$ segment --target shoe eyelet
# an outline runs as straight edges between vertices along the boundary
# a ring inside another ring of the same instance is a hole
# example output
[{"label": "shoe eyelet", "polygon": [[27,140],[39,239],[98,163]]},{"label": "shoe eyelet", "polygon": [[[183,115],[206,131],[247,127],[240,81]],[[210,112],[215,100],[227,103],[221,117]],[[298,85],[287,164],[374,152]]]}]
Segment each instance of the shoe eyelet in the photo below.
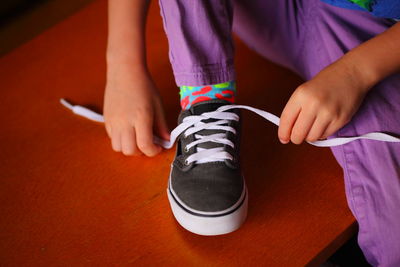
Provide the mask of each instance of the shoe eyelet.
[{"label": "shoe eyelet", "polygon": [[184,163],[187,167],[189,164],[188,160],[186,159],[184,162]]},{"label": "shoe eyelet", "polygon": [[189,148],[185,146],[184,151],[184,152],[188,153],[189,152]]}]

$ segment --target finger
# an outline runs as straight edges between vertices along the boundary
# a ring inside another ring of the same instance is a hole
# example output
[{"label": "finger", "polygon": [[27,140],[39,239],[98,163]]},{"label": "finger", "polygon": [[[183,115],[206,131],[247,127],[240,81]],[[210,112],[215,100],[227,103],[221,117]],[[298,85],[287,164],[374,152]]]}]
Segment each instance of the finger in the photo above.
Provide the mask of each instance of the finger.
[{"label": "finger", "polygon": [[294,125],[292,130],[290,140],[295,144],[301,144],[304,140],[308,134],[316,118],[315,113],[311,111],[302,110],[299,115]]},{"label": "finger", "polygon": [[105,126],[106,132],[109,138],[113,137],[112,136],[112,132],[111,125],[109,123],[105,123]]},{"label": "finger", "polygon": [[140,150],[137,145],[137,140],[136,131],[134,127],[133,130],[132,134],[133,146],[133,155],[135,156],[139,156],[144,154],[140,151]]},{"label": "finger", "polygon": [[323,134],[322,135],[323,138],[327,138],[333,134],[338,130],[339,130],[339,127],[333,122],[331,122],[327,127]]},{"label": "finger", "polygon": [[161,151],[161,147],[158,146],[153,143],[153,120],[151,116],[142,116],[137,122],[135,130],[136,130],[136,135],[137,145],[140,150],[147,156],[151,157],[156,155],[157,154]]},{"label": "finger", "polygon": [[323,116],[318,116],[314,122],[306,138],[307,141],[312,142],[317,140],[321,138],[331,121],[327,118]]},{"label": "finger", "polygon": [[162,104],[160,104],[156,106],[155,117],[155,128],[156,132],[159,136],[160,137],[165,140],[169,140],[170,138],[170,131],[167,124],[164,111],[161,105]]},{"label": "finger", "polygon": [[128,127],[122,132],[121,137],[122,154],[129,156],[129,155],[133,155],[138,152],[136,151],[138,150],[136,146],[135,136],[135,132],[133,127]]},{"label": "finger", "polygon": [[292,128],[298,116],[301,111],[301,107],[293,102],[291,97],[286,105],[281,115],[280,122],[278,130],[278,136],[281,142],[285,144],[289,142],[291,134]]},{"label": "finger", "polygon": [[112,143],[112,147],[114,151],[119,152],[121,151],[121,144],[120,135],[120,131],[118,131],[114,128],[112,132],[112,137],[111,139]]}]

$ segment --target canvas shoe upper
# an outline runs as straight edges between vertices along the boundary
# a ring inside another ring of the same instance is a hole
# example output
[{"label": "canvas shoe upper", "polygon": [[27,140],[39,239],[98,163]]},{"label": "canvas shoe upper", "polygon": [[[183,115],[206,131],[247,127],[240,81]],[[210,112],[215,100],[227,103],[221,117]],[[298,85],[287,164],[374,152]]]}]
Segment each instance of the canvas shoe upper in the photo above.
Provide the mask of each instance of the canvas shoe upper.
[{"label": "canvas shoe upper", "polygon": [[[169,189],[176,201],[178,201],[186,207],[190,207],[192,211],[197,211],[199,215],[203,212],[218,212],[227,210],[238,202],[244,192],[244,181],[241,173],[239,157],[240,143],[240,131],[239,110],[230,110],[231,118],[222,119],[210,118],[205,118],[181,134],[178,139],[176,156],[173,162],[169,184]],[[228,103],[222,100],[210,100],[193,105],[190,109],[182,111],[177,122],[180,124],[187,118],[191,116],[198,116],[208,112],[212,112],[221,106]],[[206,153],[210,150],[212,154]]]}]

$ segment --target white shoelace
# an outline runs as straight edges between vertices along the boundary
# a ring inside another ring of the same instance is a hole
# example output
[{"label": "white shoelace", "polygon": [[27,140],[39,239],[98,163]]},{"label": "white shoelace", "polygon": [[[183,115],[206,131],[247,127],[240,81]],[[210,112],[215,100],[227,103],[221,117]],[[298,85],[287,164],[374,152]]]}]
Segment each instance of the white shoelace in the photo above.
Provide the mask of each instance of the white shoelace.
[{"label": "white shoelace", "polygon": [[[185,117],[182,122],[171,133],[171,137],[169,141],[164,140],[156,136],[154,138],[154,142],[167,149],[171,148],[174,144],[178,136],[183,133],[186,136],[194,134],[195,140],[189,144],[183,149],[188,149],[199,144],[207,142],[212,142],[227,145],[233,148],[234,144],[227,138],[225,133],[218,133],[210,135],[201,135],[196,133],[204,129],[217,130],[221,130],[229,132],[236,133],[234,128],[225,125],[231,120],[238,121],[239,117],[235,113],[226,111],[233,109],[245,109],[255,113],[278,126],[279,126],[280,118],[268,112],[259,109],[244,105],[223,105],[216,110],[211,112],[202,113],[201,115],[193,115]],[[356,140],[363,139],[373,140],[387,142],[400,142],[400,138],[381,132],[371,132],[359,136],[347,137],[341,137],[311,142],[306,142],[312,145],[320,147],[329,147],[342,145]],[[231,154],[225,151],[223,147],[210,148],[209,149],[198,147],[196,152],[189,156],[186,160],[186,164],[193,162],[202,163],[209,162],[222,161],[233,158]],[[104,122],[103,116],[87,108],[77,105],[72,105],[63,99],[60,99],[61,104],[70,109],[74,113],[94,121],[100,122]],[[202,121],[214,118],[214,121],[206,123]]]}]

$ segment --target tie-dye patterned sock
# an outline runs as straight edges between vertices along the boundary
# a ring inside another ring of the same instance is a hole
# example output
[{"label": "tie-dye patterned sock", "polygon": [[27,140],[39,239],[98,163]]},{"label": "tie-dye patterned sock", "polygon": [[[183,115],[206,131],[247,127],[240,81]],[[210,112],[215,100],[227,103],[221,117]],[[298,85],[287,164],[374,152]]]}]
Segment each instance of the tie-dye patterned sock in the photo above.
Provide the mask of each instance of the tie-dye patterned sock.
[{"label": "tie-dye patterned sock", "polygon": [[182,109],[188,109],[192,105],[196,103],[213,99],[223,99],[228,101],[231,103],[235,102],[236,89],[236,85],[235,81],[230,81],[228,82],[210,85],[196,86],[180,86],[180,101]]}]

